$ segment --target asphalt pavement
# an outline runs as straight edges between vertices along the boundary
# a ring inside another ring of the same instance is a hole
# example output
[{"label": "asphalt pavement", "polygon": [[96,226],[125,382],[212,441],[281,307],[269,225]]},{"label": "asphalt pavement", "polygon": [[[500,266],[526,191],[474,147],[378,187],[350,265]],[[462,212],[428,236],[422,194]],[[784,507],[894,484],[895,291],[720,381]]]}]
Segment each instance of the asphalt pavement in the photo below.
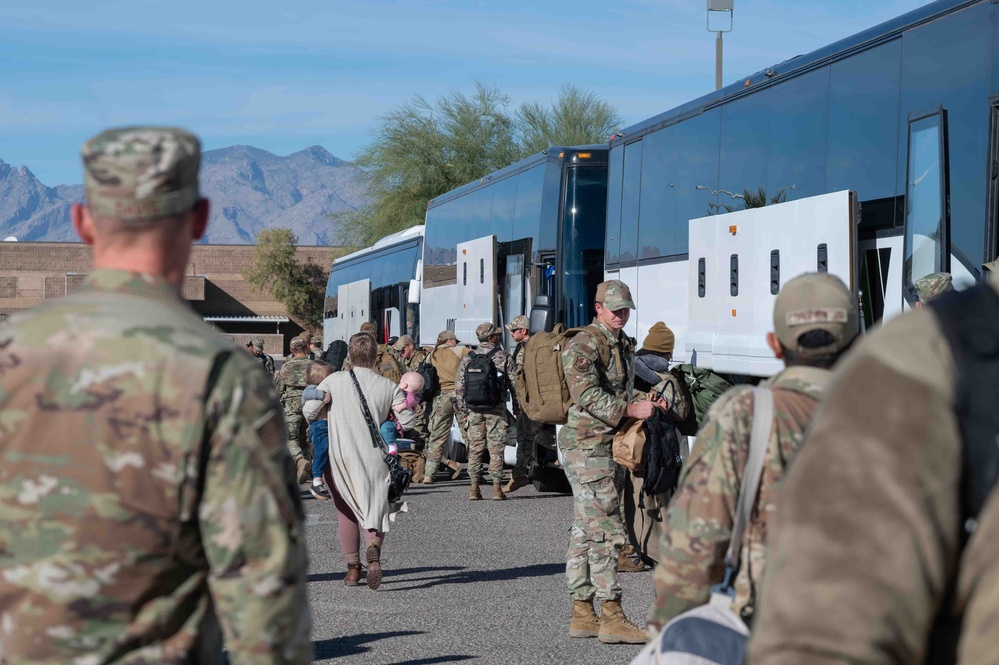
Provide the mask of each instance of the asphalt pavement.
[{"label": "asphalt pavement", "polygon": [[[641,648],[636,645],[604,645],[595,639],[569,639],[568,630],[571,604],[565,588],[564,561],[572,510],[572,496],[539,493],[529,486],[509,495],[506,502],[490,502],[491,487],[484,487],[484,501],[468,502],[469,481],[464,474],[460,480],[413,486],[406,495],[410,512],[399,515],[386,537],[382,560],[384,580],[379,591],[343,585],[346,564],[337,542],[334,503],[305,499],[310,556],[309,594],[312,611],[316,662],[329,663],[431,664],[435,663],[528,664],[627,664]],[[622,575],[624,612],[640,626],[653,599],[652,574],[648,572]]]}]

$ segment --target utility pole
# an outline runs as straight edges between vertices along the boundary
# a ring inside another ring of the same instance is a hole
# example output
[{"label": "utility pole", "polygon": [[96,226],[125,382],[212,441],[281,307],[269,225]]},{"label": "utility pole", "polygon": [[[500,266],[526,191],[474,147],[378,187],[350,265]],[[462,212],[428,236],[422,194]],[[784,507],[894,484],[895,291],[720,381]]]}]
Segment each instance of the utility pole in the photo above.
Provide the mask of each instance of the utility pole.
[{"label": "utility pole", "polygon": [[[733,23],[734,0],[707,0],[707,30],[716,33],[715,89],[720,90],[722,86],[723,66],[723,33],[732,31]],[[725,19],[727,19],[727,29],[723,28]]]}]

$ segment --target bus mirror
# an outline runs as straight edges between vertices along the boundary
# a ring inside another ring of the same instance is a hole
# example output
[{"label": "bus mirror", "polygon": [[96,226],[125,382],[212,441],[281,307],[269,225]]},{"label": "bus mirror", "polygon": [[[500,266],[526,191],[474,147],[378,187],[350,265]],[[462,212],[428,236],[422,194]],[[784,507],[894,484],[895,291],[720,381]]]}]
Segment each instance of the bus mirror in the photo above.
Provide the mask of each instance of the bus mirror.
[{"label": "bus mirror", "polygon": [[554,326],[554,308],[551,296],[545,295],[537,295],[534,301],[530,315],[530,331],[532,334],[538,332],[550,332]]},{"label": "bus mirror", "polygon": [[408,304],[419,305],[421,302],[421,282],[414,279],[409,281]]}]

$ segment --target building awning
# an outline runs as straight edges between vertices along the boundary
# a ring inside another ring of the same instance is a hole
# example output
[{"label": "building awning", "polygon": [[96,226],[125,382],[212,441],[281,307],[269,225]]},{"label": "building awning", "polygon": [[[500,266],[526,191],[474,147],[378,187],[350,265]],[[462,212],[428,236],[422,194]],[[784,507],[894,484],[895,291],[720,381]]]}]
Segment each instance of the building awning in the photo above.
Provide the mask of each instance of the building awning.
[{"label": "building awning", "polygon": [[223,322],[246,323],[286,323],[290,321],[289,317],[279,316],[203,316],[205,322]]}]

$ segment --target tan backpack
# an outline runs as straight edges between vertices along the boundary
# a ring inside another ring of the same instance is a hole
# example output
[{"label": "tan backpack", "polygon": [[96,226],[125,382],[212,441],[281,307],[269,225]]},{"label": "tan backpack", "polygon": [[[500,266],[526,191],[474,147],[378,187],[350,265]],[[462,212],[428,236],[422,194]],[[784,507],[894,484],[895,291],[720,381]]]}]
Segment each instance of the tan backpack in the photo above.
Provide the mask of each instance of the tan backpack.
[{"label": "tan backpack", "polygon": [[580,332],[585,331],[591,333],[596,341],[602,363],[606,367],[610,361],[611,351],[603,333],[592,325],[566,330],[563,324],[556,324],[551,332],[533,333],[523,347],[523,360],[515,372],[514,385],[520,407],[531,421],[557,425],[566,423],[569,409],[572,404],[570,393],[566,383],[562,363],[562,353],[570,339]]}]

